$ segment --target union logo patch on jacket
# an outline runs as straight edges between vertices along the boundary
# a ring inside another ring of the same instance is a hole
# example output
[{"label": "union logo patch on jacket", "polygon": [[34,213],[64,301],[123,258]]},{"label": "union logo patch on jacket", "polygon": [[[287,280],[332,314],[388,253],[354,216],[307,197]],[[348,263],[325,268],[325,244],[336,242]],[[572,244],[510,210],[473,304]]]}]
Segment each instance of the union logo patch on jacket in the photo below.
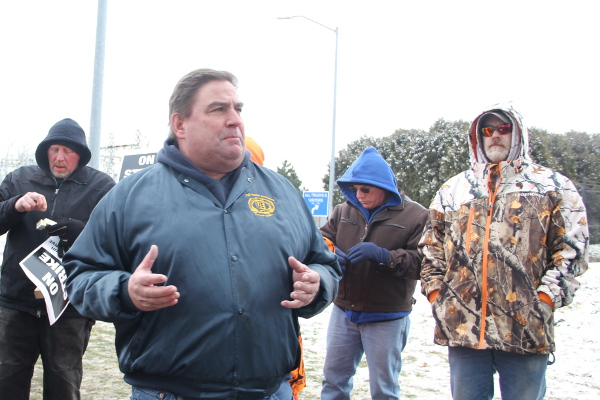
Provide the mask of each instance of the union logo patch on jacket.
[{"label": "union logo patch on jacket", "polygon": [[249,193],[245,195],[248,197],[248,205],[250,209],[255,215],[259,216],[268,217],[272,216],[276,208],[274,199],[258,194]]}]

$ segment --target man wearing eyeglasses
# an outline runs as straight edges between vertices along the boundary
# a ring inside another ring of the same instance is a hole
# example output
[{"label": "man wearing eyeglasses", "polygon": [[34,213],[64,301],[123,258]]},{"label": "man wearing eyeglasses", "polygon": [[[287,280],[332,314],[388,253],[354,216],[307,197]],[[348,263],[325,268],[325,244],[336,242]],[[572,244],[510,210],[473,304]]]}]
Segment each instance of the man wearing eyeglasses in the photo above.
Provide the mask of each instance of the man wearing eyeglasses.
[{"label": "man wearing eyeglasses", "polygon": [[419,245],[423,258],[421,277],[422,291],[430,300],[436,325],[434,342],[448,347],[452,396],[456,400],[492,399],[494,394],[493,374],[499,373],[502,399],[519,400],[543,399],[546,389],[545,374],[551,353],[555,351],[553,313],[555,309],[570,304],[579,285],[576,278],[587,270],[587,246],[589,237],[585,207],[573,183],[561,174],[533,162],[530,157],[528,132],[519,113],[509,105],[496,105],[477,116],[470,126],[468,136],[472,167],[451,179],[440,188],[431,204],[428,223]]},{"label": "man wearing eyeglasses", "polygon": [[421,258],[416,248],[427,219],[427,209],[410,199],[398,188],[394,172],[374,147],[368,147],[337,182],[347,201],[334,209],[331,217],[321,229],[323,236],[335,243],[335,251],[344,272],[331,314],[327,337],[327,350],[321,400],[341,400],[350,398],[355,371],[364,353],[368,360],[371,397],[375,400],[391,400],[400,398],[399,376],[401,368],[401,353],[406,344],[410,326],[409,316],[414,302],[413,296],[420,271]]}]

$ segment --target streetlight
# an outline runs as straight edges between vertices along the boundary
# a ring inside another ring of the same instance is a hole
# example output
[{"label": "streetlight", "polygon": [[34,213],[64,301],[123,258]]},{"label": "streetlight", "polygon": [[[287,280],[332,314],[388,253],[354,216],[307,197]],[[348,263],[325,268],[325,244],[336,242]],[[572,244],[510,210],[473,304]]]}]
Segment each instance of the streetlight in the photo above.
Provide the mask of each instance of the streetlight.
[{"label": "streetlight", "polygon": [[94,71],[92,89],[92,100],[90,124],[89,139],[89,146],[92,156],[88,165],[96,169],[100,169],[100,150],[102,105],[104,74],[105,46],[107,11],[107,0],[98,0],[97,24],[96,29],[96,40],[94,66]]},{"label": "streetlight", "polygon": [[289,17],[279,17],[276,19],[284,19],[303,18],[334,32],[336,36],[335,58],[334,79],[333,113],[332,132],[331,157],[330,166],[329,189],[329,198],[327,214],[328,219],[331,215],[333,206],[334,196],[335,170],[335,144],[336,122],[336,104],[337,82],[337,64],[338,42],[338,26],[334,29],[320,23],[304,16],[291,16]]}]

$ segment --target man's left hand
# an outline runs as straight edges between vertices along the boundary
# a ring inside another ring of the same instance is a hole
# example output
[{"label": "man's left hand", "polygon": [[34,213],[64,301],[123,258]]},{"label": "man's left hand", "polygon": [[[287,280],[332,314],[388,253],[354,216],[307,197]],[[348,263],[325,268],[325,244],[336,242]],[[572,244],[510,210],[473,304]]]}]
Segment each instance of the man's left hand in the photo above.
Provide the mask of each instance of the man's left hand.
[{"label": "man's left hand", "polygon": [[67,218],[63,218],[56,221],[57,223],[46,228],[50,236],[58,236],[61,244],[68,248],[70,247],[77,238],[85,226],[84,222],[75,219]]},{"label": "man's left hand", "polygon": [[286,300],[281,302],[281,305],[287,308],[299,308],[310,304],[318,293],[320,286],[320,275],[293,257],[289,257],[288,260],[290,266],[293,270],[294,290],[290,296],[293,300],[291,301]]},{"label": "man's left hand", "polygon": [[70,248],[85,226],[84,222],[79,220],[68,218],[63,218],[56,221],[57,223],[46,228],[50,236],[59,236],[58,256],[62,258],[65,252]]},{"label": "man's left hand", "polygon": [[347,252],[348,259],[352,264],[359,263],[368,260],[373,260],[380,264],[387,264],[389,261],[390,254],[388,250],[380,247],[371,242],[362,242],[349,249],[348,254]]}]

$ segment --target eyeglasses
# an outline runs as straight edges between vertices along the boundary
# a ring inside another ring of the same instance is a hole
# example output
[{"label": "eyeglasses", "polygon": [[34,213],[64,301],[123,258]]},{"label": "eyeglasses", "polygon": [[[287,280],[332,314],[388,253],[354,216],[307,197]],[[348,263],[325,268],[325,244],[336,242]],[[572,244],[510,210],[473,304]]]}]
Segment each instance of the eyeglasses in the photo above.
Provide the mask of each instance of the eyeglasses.
[{"label": "eyeglasses", "polygon": [[493,136],[494,132],[494,131],[498,130],[498,132],[502,135],[504,135],[512,132],[512,124],[509,123],[496,126],[489,125],[481,128],[482,133],[486,136],[489,137]]},{"label": "eyeglasses", "polygon": [[350,186],[349,188],[353,193],[357,193],[359,189],[362,193],[368,194],[374,188],[372,187],[362,187],[358,188],[354,186]]}]

